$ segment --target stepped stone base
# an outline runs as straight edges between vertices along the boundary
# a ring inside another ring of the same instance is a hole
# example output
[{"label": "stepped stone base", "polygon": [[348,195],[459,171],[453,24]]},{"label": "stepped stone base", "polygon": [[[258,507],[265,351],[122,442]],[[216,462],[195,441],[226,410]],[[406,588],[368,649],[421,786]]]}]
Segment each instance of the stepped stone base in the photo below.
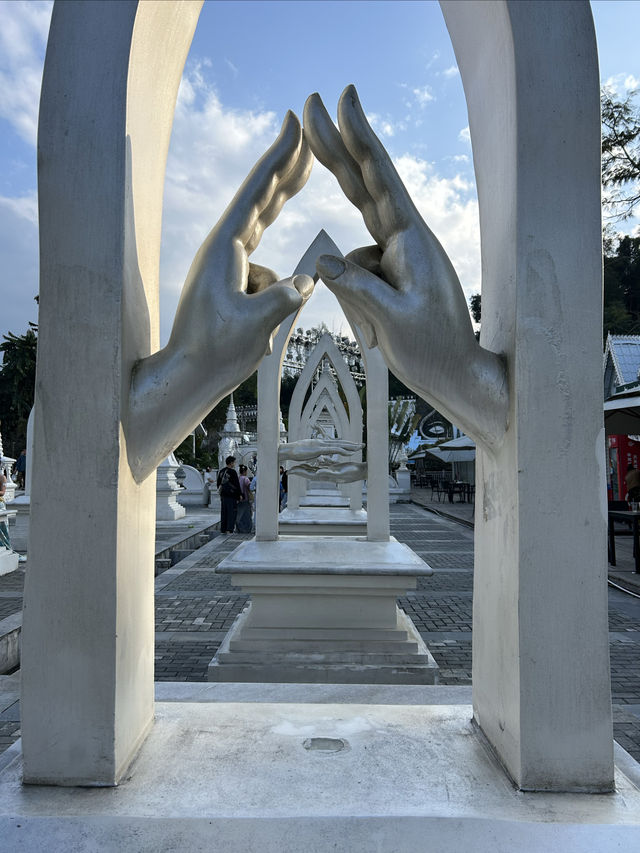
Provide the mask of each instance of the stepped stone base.
[{"label": "stepped stone base", "polygon": [[279,629],[253,629],[248,626],[251,618],[251,604],[238,616],[208,668],[208,680],[224,682],[326,683],[343,684],[437,684],[438,666],[410,619],[401,609],[397,607],[397,629],[393,631],[379,631],[363,629],[299,629],[294,631]]},{"label": "stepped stone base", "polygon": [[238,617],[208,669],[209,681],[435,684],[438,668],[410,619],[396,606],[396,598],[416,586],[416,577],[432,575],[432,569],[408,547],[396,541],[372,542],[355,537],[287,538],[272,542],[246,541],[218,566],[217,572],[232,573],[232,583],[251,594],[252,604]]}]

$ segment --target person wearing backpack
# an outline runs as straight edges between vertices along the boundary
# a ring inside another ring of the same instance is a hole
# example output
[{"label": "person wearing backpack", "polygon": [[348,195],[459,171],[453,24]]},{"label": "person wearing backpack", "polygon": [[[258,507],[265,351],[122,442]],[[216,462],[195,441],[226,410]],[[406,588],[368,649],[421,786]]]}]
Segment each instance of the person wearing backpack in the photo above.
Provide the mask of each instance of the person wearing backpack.
[{"label": "person wearing backpack", "polygon": [[217,479],[217,486],[221,501],[221,512],[220,533],[233,533],[235,528],[236,522],[237,506],[241,493],[238,475],[235,469],[235,464],[236,458],[233,456],[228,456],[225,461],[225,467],[219,471]]}]

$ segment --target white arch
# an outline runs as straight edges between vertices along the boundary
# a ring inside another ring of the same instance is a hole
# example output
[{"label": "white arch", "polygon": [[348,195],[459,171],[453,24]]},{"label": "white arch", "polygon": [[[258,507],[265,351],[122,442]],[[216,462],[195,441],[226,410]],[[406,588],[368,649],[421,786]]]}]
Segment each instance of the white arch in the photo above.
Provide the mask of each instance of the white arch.
[{"label": "white arch", "polygon": [[[483,342],[509,359],[512,409],[508,435],[494,456],[479,452],[474,640],[474,715],[519,786],[611,790],[613,769],[604,570],[586,571],[596,553],[604,555],[603,482],[596,465],[601,445],[599,86],[595,37],[588,3],[441,0],[466,92],[479,196],[483,271]],[[24,591],[22,732],[25,780],[58,784],[113,784],[120,777],[151,725],[153,710],[153,547],[152,484],[137,486],[130,475],[119,415],[133,362],[157,348],[157,275],[164,168],[178,84],[201,2],[120,0],[116,3],[67,3],[54,6],[42,91],[39,138],[41,289],[30,564]],[[49,500],[58,461],[71,447],[90,488],[67,492],[64,503]],[[580,500],[549,507],[555,482],[567,483]],[[589,632],[573,631],[574,624],[589,624]]]}]

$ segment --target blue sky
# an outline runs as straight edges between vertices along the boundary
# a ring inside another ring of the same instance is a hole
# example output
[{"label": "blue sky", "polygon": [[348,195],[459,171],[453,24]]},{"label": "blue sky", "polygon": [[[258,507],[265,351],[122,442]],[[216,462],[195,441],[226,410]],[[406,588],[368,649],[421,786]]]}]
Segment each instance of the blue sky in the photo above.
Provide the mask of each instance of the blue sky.
[{"label": "blue sky", "polygon": [[[332,2],[222,2],[207,0],[196,32],[179,95],[166,179],[161,274],[161,338],[165,343],[182,283],[198,247],[257,158],[274,139],[287,108],[300,115],[308,93],[319,91],[333,116],[338,96],[347,83],[355,83],[372,124],[385,143],[421,212],[450,254],[468,296],[481,289],[477,207],[465,103],[460,78],[439,6],[436,2]],[[38,261],[35,150],[38,98],[51,5],[47,0],[0,0],[0,256],[3,262],[0,334],[25,332],[29,320],[37,320]],[[317,163],[306,189],[289,203],[252,258],[286,276],[322,227],[344,251],[371,242],[357,213],[343,196],[332,176]],[[602,80],[621,93],[640,84],[640,58],[636,43],[640,25],[640,2],[603,0],[592,3],[598,37]],[[321,284],[301,319],[306,328],[323,320],[331,329],[349,331],[333,298]]]}]

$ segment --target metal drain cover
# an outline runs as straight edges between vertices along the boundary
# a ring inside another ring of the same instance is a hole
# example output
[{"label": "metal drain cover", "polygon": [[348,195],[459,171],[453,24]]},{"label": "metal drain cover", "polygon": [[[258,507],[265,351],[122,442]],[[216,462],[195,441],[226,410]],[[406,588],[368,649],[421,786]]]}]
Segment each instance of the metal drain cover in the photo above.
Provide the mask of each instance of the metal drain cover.
[{"label": "metal drain cover", "polygon": [[310,751],[315,751],[327,753],[334,753],[339,752],[348,747],[348,742],[341,738],[316,737],[312,738],[308,738],[303,741],[303,747]]}]

